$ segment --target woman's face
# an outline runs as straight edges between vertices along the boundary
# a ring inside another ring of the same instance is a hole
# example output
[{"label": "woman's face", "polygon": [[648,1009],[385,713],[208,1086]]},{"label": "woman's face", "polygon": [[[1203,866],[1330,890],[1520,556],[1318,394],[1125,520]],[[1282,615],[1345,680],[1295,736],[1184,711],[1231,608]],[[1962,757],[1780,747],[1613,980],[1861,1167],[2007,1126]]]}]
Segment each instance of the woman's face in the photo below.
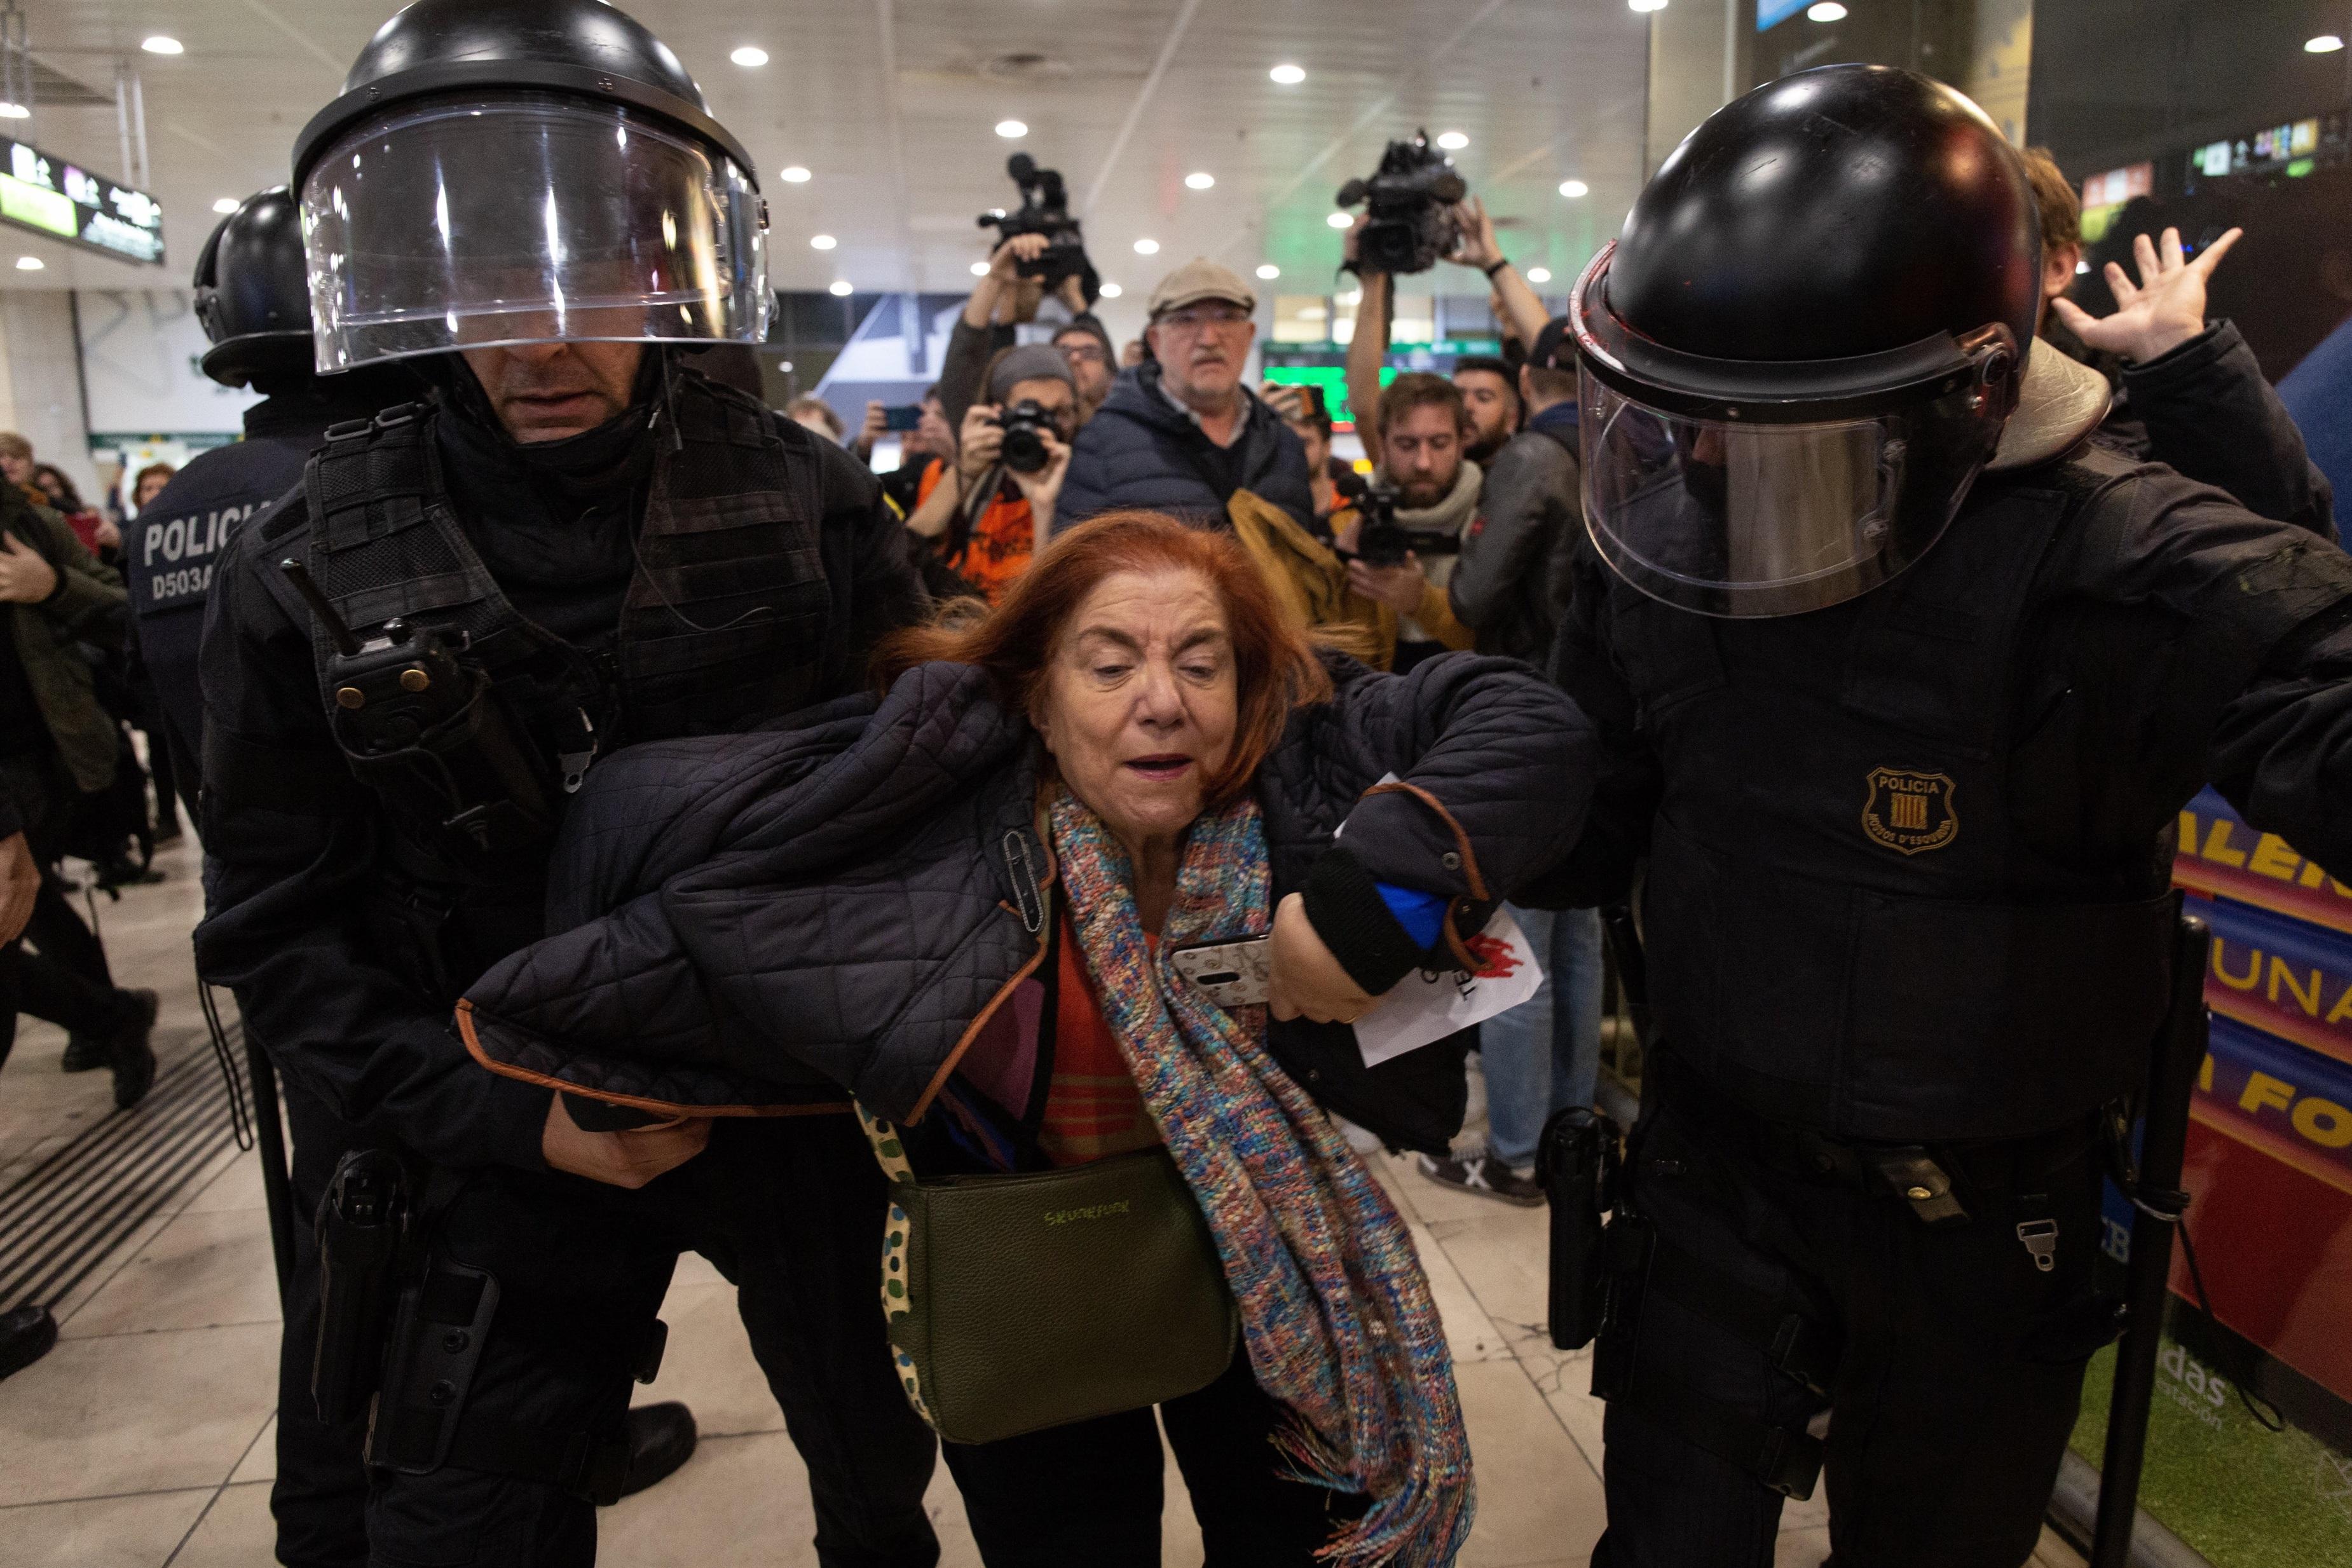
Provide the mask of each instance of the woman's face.
[{"label": "woman's face", "polygon": [[169,475],[149,475],[139,481],[134,497],[134,508],[144,510],[169,483]]},{"label": "woman's face", "polygon": [[1236,728],[1237,683],[1227,618],[1213,585],[1200,572],[1172,569],[1148,573],[1119,572],[1104,579],[1079,604],[1057,638],[1035,723],[1071,791],[1129,847],[1183,832],[1202,809],[1205,781],[1226,762]]}]

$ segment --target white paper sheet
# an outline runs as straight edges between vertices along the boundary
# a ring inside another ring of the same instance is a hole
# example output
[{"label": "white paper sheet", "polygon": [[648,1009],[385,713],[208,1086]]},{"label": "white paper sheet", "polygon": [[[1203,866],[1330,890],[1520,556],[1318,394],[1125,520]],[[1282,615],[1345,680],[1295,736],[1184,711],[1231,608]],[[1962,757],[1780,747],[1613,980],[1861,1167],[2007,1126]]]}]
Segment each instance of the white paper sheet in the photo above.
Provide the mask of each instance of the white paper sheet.
[{"label": "white paper sheet", "polygon": [[1353,1026],[1365,1064],[1374,1066],[1491,1018],[1534,997],[1544,977],[1530,942],[1507,910],[1498,906],[1486,928],[1467,944],[1483,963],[1480,972],[1470,974],[1423,970],[1411,975]]}]

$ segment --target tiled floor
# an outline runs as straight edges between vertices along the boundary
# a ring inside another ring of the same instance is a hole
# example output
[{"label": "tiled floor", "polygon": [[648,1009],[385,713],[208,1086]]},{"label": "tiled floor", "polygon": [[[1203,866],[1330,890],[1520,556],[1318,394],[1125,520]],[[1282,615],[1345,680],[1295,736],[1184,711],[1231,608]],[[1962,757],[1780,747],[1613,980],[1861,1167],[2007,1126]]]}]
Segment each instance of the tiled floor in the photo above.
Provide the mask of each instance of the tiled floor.
[{"label": "tiled floor", "polygon": [[[0,1568],[247,1568],[270,1561],[268,1489],[277,1313],[266,1224],[254,1156],[224,1155],[59,1309],[64,1338],[47,1358],[0,1385]],[[1453,1347],[1477,1469],[1479,1507],[1464,1568],[1524,1568],[1584,1563],[1601,1529],[1600,1404],[1588,1396],[1585,1357],[1553,1353],[1543,1333],[1545,1216],[1436,1188],[1394,1160],[1383,1171],[1413,1225]],[[798,1462],[732,1312],[731,1289],[698,1259],[681,1268],[664,1312],[673,1331],[663,1375],[642,1397],[688,1399],[705,1434],[699,1453],[679,1475],[603,1514],[604,1563],[617,1567],[813,1564],[812,1521]],[[194,1050],[201,1035],[184,936],[195,904],[193,858],[184,852],[164,860],[173,878],[107,909],[107,934],[119,978],[163,990],[166,1049]],[[61,1036],[30,1021],[0,1080],[0,1174],[111,1110],[103,1072],[66,1079],[56,1068]],[[1827,1549],[1819,1503],[1789,1508],[1779,1556],[1781,1566],[1819,1564]],[[950,1568],[977,1564],[958,1498],[941,1472],[930,1499]],[[1200,1563],[1199,1541],[1172,1471],[1165,1561],[1174,1568]]]}]

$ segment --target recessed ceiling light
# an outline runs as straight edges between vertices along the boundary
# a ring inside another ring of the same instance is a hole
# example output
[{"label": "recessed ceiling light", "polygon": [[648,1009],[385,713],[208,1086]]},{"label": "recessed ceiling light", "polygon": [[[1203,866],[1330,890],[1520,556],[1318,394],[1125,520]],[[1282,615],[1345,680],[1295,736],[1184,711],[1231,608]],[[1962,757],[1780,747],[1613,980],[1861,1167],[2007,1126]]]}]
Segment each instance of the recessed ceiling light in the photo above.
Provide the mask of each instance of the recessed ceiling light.
[{"label": "recessed ceiling light", "polygon": [[45,269],[45,264],[42,259],[34,256],[26,255],[19,256],[16,264],[16,269],[22,271],[37,271]]},{"label": "recessed ceiling light", "polygon": [[1530,267],[1526,275],[1527,280],[1531,283],[1541,284],[1549,282],[1553,276],[1548,268],[1540,267]]},{"label": "recessed ceiling light", "polygon": [[1145,238],[1135,241],[1133,248],[1137,254],[1146,256],[1156,255],[1160,248],[1159,243],[1155,239]]},{"label": "recessed ceiling light", "polygon": [[1302,68],[1295,64],[1284,63],[1273,67],[1268,74],[1274,82],[1283,85],[1297,85],[1306,80],[1306,73]]},{"label": "recessed ceiling light", "polygon": [[1344,305],[1352,306],[1360,305],[1361,300],[1361,288],[1351,289],[1337,297],[1338,302]]},{"label": "recessed ceiling light", "polygon": [[0,118],[16,120],[28,119],[31,115],[31,110],[25,105],[10,101],[0,100]]},{"label": "recessed ceiling light", "polygon": [[1645,14],[1664,10],[1668,0],[1628,0],[1629,8],[1638,14]]},{"label": "recessed ceiling light", "polygon": [[785,168],[781,172],[781,177],[787,183],[806,183],[812,179],[812,173],[805,166],[793,165]]},{"label": "recessed ceiling light", "polygon": [[740,67],[749,68],[762,67],[768,63],[769,56],[766,50],[749,45],[735,48],[730,55],[731,61]]},{"label": "recessed ceiling light", "polygon": [[1436,143],[1440,148],[1449,151],[1458,151],[1469,146],[1469,139],[1466,134],[1459,131],[1449,131],[1440,134],[1436,139]]},{"label": "recessed ceiling light", "polygon": [[2346,47],[2341,37],[2331,34],[2323,34],[2308,39],[2304,46],[2305,52],[2315,54],[2324,54],[2340,51]]},{"label": "recessed ceiling light", "polygon": [[1837,0],[1820,0],[1807,9],[1806,15],[1809,20],[1821,24],[1832,23],[1844,19],[1849,15],[1847,7]]},{"label": "recessed ceiling light", "polygon": [[144,51],[161,56],[176,56],[184,53],[184,46],[176,38],[160,34],[146,37],[141,46]]},{"label": "recessed ceiling light", "polygon": [[218,198],[213,204],[212,210],[217,214],[226,215],[236,213],[240,205],[238,199],[232,197]]},{"label": "recessed ceiling light", "polygon": [[846,297],[854,293],[854,286],[846,279],[836,279],[829,287],[829,293],[836,297]]},{"label": "recessed ceiling light", "polygon": [[996,134],[1004,139],[1018,139],[1025,136],[1029,131],[1025,123],[1014,119],[1007,119],[997,123],[994,129]]},{"label": "recessed ceiling light", "polygon": [[1590,186],[1582,180],[1572,179],[1563,182],[1559,188],[1559,194],[1570,199],[1578,199],[1586,196],[1589,193]]},{"label": "recessed ceiling light", "polygon": [[1119,298],[1123,293],[1122,286],[1115,282],[1105,282],[1100,285],[1099,293],[1101,298]]},{"label": "recessed ceiling light", "polygon": [[1205,172],[1195,172],[1186,175],[1184,183],[1188,188],[1197,191],[1203,191],[1213,188],[1215,183],[1214,175]]},{"label": "recessed ceiling light", "polygon": [[1335,211],[1326,218],[1327,225],[1334,229],[1345,229],[1351,226],[1353,219],[1351,214],[1344,211]]},{"label": "recessed ceiling light", "polygon": [[978,260],[971,263],[970,269],[972,276],[979,277],[986,277],[991,270],[990,263],[984,260]]},{"label": "recessed ceiling light", "polygon": [[1279,277],[1281,274],[1279,267],[1270,262],[1256,267],[1255,276],[1263,280],[1273,280]]},{"label": "recessed ceiling light", "polygon": [[828,234],[818,234],[811,236],[809,243],[812,248],[821,251],[830,251],[837,246],[837,238]]}]

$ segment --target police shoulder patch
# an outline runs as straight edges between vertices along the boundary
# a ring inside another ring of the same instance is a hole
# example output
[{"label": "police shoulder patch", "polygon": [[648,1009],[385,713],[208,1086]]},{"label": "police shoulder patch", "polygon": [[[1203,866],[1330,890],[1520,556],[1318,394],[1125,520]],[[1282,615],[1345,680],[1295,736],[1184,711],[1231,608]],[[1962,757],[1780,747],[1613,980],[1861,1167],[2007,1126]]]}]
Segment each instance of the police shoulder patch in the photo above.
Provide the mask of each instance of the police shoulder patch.
[{"label": "police shoulder patch", "polygon": [[1957,839],[1958,827],[1953,801],[1955,782],[1944,774],[1881,767],[1871,771],[1861,819],[1864,832],[1873,842],[1907,855],[1941,848]]}]

